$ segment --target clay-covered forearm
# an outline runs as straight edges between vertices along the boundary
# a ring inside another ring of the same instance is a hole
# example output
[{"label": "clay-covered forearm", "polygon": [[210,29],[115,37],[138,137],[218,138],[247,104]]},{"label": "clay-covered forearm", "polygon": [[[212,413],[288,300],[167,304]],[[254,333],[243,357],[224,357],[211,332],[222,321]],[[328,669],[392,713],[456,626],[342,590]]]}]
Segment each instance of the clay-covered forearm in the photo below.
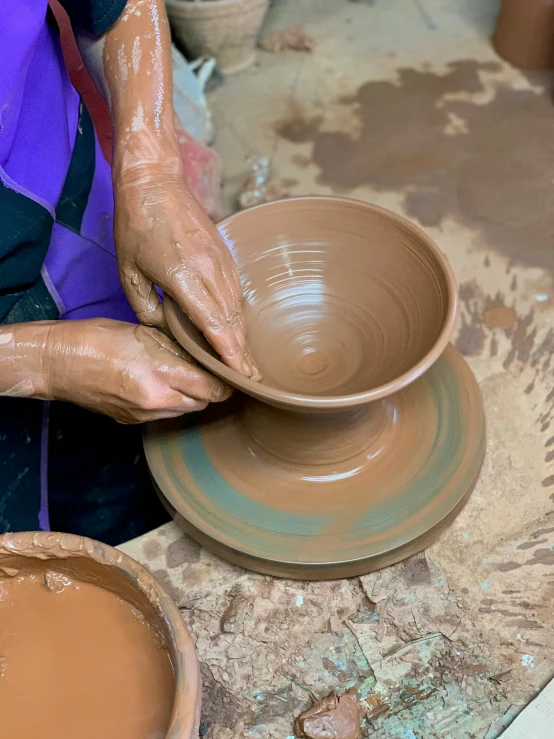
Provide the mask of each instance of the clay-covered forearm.
[{"label": "clay-covered forearm", "polygon": [[86,66],[98,89],[108,102],[111,111],[114,140],[113,168],[116,183],[121,169],[133,168],[139,165],[151,165],[182,178],[182,165],[175,138],[172,96],[172,70],[170,33],[163,0],[128,0],[120,19],[102,37],[93,37],[78,28],[74,29],[78,46]]},{"label": "clay-covered forearm", "polygon": [[40,322],[13,324],[0,326],[0,396],[36,398],[49,399],[49,395],[47,366],[49,338],[56,322]]},{"label": "clay-covered forearm", "polygon": [[114,139],[113,172],[115,183],[119,182],[121,172],[133,172],[138,169],[137,176],[142,177],[141,171],[151,171],[151,167],[163,172],[165,176],[174,176],[182,181],[183,171],[174,129],[171,46],[170,32],[163,0],[128,0],[125,10],[119,20],[105,35],[103,50],[103,68],[110,101]]}]

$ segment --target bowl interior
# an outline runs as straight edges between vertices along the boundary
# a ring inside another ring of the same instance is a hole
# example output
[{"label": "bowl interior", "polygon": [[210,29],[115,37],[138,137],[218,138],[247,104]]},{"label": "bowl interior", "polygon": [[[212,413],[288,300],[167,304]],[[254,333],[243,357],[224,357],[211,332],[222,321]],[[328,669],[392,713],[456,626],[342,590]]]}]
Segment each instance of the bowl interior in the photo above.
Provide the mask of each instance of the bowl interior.
[{"label": "bowl interior", "polygon": [[[244,311],[250,346],[264,377],[257,395],[263,395],[265,388],[299,397],[336,398],[370,393],[384,395],[413,379],[436,359],[448,341],[455,312],[455,284],[444,255],[422,231],[393,213],[362,202],[337,198],[302,198],[272,203],[238,213],[220,224],[220,229],[239,266],[245,296]],[[177,337],[189,352],[216,373],[248,392],[250,383],[215,359],[213,351],[190,322],[181,320]]]}]

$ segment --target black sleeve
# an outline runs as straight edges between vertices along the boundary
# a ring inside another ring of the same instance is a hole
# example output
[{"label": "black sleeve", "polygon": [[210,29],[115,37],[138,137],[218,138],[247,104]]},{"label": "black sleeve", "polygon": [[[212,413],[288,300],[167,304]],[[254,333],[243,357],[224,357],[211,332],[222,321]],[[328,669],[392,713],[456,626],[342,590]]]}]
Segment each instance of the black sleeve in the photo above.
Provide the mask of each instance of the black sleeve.
[{"label": "black sleeve", "polygon": [[126,0],[60,0],[60,4],[64,7],[73,25],[95,36],[99,36],[103,34],[118,20],[124,9],[126,4]]}]

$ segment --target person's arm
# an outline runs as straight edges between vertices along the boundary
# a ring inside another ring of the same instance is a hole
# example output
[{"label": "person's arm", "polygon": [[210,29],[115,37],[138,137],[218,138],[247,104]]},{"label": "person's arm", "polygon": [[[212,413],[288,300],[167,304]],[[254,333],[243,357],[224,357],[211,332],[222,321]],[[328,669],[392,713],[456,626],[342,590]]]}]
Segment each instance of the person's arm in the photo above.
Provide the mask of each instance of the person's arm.
[{"label": "person's arm", "polygon": [[46,398],[46,389],[43,372],[41,355],[51,327],[54,322],[47,321],[43,322],[13,324],[0,326],[0,397],[13,397]]},{"label": "person's arm", "polygon": [[241,285],[232,256],[215,227],[192,196],[186,184],[174,128],[170,34],[163,0],[128,0],[121,17],[102,37],[95,38],[76,28],[76,38],[88,70],[108,101],[112,118],[114,138],[113,171],[115,202],[115,234],[121,281],[131,304],[141,323],[166,329],[163,313],[155,287],[160,287],[172,297],[189,316],[227,363],[241,373],[258,378],[258,373],[247,346],[241,308]]},{"label": "person's arm", "polygon": [[184,351],[162,333],[152,328],[103,319],[76,321],[43,321],[0,326],[0,396],[69,401],[94,411],[106,414],[123,423],[135,423],[179,416],[188,412],[202,410],[209,402],[225,400],[231,391],[216,378],[189,362]]}]

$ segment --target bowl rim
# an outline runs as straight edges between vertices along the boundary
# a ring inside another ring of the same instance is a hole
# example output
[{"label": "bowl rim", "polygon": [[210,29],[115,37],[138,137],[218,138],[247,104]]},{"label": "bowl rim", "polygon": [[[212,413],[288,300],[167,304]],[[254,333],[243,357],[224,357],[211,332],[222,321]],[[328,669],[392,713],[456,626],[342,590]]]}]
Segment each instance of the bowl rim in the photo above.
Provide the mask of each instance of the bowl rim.
[{"label": "bowl rim", "polygon": [[277,204],[286,206],[301,202],[325,202],[350,204],[371,212],[380,214],[395,221],[419,238],[438,261],[448,288],[448,304],[446,316],[442,329],[435,343],[423,358],[410,369],[393,380],[369,390],[345,395],[323,396],[306,395],[281,390],[241,375],[192,341],[188,340],[186,333],[181,330],[178,314],[180,310],[169,296],[164,296],[164,312],[172,333],[185,350],[211,372],[237,389],[260,400],[280,405],[305,409],[347,409],[384,398],[404,388],[427,371],[443,352],[449,342],[455,323],[458,304],[457,284],[451,267],[444,253],[425,231],[408,219],[390,210],[368,202],[346,197],[322,195],[295,197],[261,204],[230,215],[216,225],[220,233],[231,223],[247,212],[270,209]]},{"label": "bowl rim", "polygon": [[175,680],[175,689],[172,707],[164,739],[186,739],[196,737],[200,720],[201,696],[201,681],[199,665],[193,640],[178,607],[162,585],[147,569],[136,560],[122,551],[102,542],[80,535],[46,531],[26,531],[0,534],[0,564],[5,556],[18,556],[43,560],[69,559],[82,557],[92,559],[100,565],[115,569],[126,579],[132,582],[134,586],[151,604],[165,626],[170,642],[171,659]]}]

